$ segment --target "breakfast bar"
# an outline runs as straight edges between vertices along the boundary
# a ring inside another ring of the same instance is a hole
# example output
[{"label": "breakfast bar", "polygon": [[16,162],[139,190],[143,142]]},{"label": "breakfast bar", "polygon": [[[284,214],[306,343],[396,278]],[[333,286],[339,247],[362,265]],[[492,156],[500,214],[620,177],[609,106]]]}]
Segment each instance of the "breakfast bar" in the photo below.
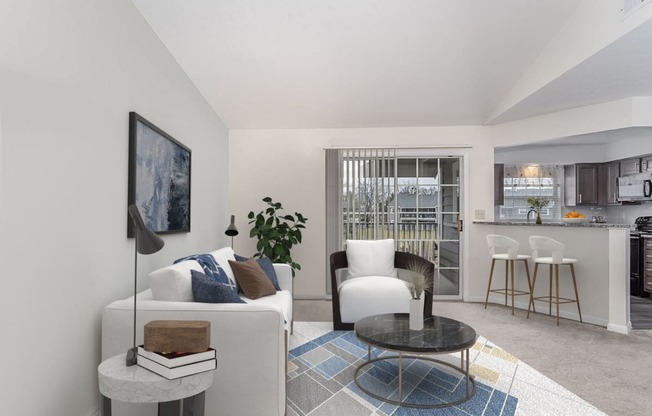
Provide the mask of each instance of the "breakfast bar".
[{"label": "breakfast bar", "polygon": [[[611,331],[627,334],[631,328],[629,317],[629,236],[631,226],[620,224],[546,222],[542,224],[500,221],[495,222],[481,221],[474,221],[474,234],[483,239],[489,234],[500,234],[520,241],[520,254],[530,254],[529,236],[545,236],[561,242],[565,244],[564,256],[577,259],[576,271],[583,321],[605,327]],[[539,274],[545,285],[536,285],[535,296],[547,295],[548,291],[548,267],[540,269]],[[574,304],[561,309],[560,315],[565,318],[579,320],[578,311]],[[560,279],[561,290],[567,293],[573,293],[572,280]],[[519,308],[527,310],[528,301],[523,297],[516,304]],[[526,279],[519,279],[520,288],[517,284],[516,289],[528,290]],[[504,297],[490,297],[490,302],[502,303]],[[541,305],[540,312],[548,313],[548,308]],[[487,259],[487,277],[488,281],[489,262]],[[517,274],[526,272],[517,269]]]}]

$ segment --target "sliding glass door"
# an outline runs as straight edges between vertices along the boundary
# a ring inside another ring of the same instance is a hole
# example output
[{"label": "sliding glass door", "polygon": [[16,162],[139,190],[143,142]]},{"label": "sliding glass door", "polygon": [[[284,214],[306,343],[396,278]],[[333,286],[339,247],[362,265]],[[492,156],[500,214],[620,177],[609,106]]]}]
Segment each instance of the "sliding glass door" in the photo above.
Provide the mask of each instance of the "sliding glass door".
[{"label": "sliding glass door", "polygon": [[[394,149],[350,149],[331,154],[331,159],[327,156],[327,170],[338,169],[337,175],[327,171],[327,250],[334,251],[343,249],[346,239],[379,239],[392,238],[396,240],[397,250],[417,254],[436,263],[435,296],[460,296],[460,237],[457,226],[460,215],[460,173],[461,157],[411,157],[397,156]],[[334,238],[334,229],[338,230]]]}]

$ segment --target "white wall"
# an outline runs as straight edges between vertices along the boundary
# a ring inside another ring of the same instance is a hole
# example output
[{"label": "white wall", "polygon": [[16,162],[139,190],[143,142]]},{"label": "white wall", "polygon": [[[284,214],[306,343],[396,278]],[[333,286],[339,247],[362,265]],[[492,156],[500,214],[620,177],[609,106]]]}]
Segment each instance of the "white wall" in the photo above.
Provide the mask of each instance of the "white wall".
[{"label": "white wall", "polygon": [[133,289],[134,242],[126,238],[127,209],[128,111],[136,111],[192,149],[192,233],[163,236],[166,245],[160,253],[139,257],[140,288],[146,288],[146,273],[190,252],[227,244],[222,230],[228,225],[227,200],[228,146],[227,131],[129,0],[70,0],[53,2],[0,0],[0,95],[3,99],[0,114],[1,159],[0,216],[0,272],[3,287],[0,303],[0,330],[2,341],[0,394],[1,414],[33,416],[54,415],[91,415],[98,407],[97,367],[100,360],[100,321],[102,308],[111,301],[129,296]]},{"label": "white wall", "polygon": [[520,146],[508,148],[495,149],[495,162],[509,164],[537,163],[544,164],[568,164],[588,162],[600,162],[604,161],[606,150],[604,145],[552,145],[548,146],[538,146],[531,148]]},{"label": "white wall", "polygon": [[[476,209],[484,209],[488,215],[493,215],[493,148],[487,136],[490,131],[481,127],[456,127],[422,128],[409,128],[342,129],[306,130],[230,130],[229,135],[230,184],[229,195],[231,212],[236,215],[237,224],[241,232],[234,242],[235,251],[249,255],[255,252],[255,241],[248,237],[250,228],[245,217],[249,211],[259,211],[265,207],[261,199],[267,195],[283,203],[290,213],[301,212],[309,219],[302,244],[293,251],[293,256],[303,267],[294,280],[296,295],[300,298],[323,298],[325,294],[326,259],[325,246],[325,159],[324,148],[331,146],[451,146],[470,145],[466,162],[469,167],[468,190],[468,206],[472,212]],[[469,217],[467,231],[472,235],[473,226]],[[434,150],[445,153],[445,149]]]}]

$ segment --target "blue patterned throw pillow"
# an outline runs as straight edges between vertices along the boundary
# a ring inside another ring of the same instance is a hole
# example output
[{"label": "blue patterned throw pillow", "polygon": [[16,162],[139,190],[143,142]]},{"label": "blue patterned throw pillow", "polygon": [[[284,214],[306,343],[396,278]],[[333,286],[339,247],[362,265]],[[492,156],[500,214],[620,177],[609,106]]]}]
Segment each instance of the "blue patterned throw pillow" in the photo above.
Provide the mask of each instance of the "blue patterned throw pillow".
[{"label": "blue patterned throw pillow", "polygon": [[[259,264],[272,283],[277,292],[281,290],[279,285],[277,276],[274,269],[273,264],[270,258],[266,257],[256,259]],[[236,261],[241,262],[249,260],[248,258],[234,254]]]},{"label": "blue patterned throw pillow", "polygon": [[237,294],[237,288],[233,282],[232,283],[225,271],[217,263],[211,254],[195,254],[175,260],[173,264],[188,260],[194,260],[198,262],[204,271],[204,274],[215,281],[222,283],[228,286]]},{"label": "blue patterned throw pillow", "polygon": [[191,277],[192,291],[195,302],[208,303],[245,303],[230,286],[220,282],[218,282],[204,274],[195,270],[191,270]]}]

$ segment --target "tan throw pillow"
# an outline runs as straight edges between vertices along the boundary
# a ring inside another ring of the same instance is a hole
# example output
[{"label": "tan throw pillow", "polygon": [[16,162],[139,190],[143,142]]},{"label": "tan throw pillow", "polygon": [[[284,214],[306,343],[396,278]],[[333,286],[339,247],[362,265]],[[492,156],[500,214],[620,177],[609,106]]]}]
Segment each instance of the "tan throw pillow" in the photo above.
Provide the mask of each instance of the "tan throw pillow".
[{"label": "tan throw pillow", "polygon": [[246,261],[241,262],[229,260],[229,263],[234,274],[239,287],[241,288],[245,296],[250,299],[256,299],[264,296],[276,294],[276,290],[264,271],[255,259],[251,259]]}]

